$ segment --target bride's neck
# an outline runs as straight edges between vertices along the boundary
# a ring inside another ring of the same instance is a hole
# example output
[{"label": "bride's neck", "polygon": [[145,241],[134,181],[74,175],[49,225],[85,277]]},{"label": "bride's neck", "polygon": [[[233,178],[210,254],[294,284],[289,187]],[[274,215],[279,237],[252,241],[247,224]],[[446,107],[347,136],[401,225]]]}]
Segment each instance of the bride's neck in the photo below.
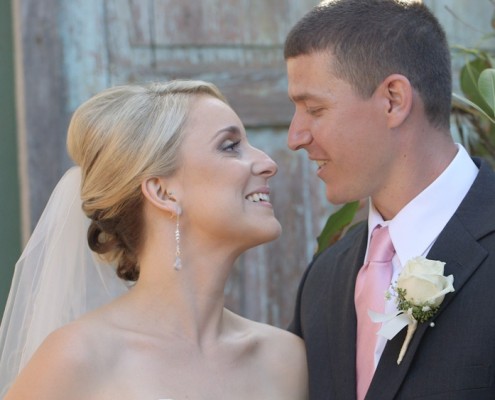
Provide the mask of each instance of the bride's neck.
[{"label": "bride's neck", "polygon": [[217,339],[225,329],[224,312],[224,288],[233,265],[234,259],[212,255],[195,257],[190,254],[182,259],[182,267],[179,271],[174,269],[174,260],[169,257],[162,257],[156,255],[143,260],[139,279],[130,294],[140,306],[145,313],[146,321],[153,321],[158,331],[179,335],[186,340],[194,342],[201,346]]}]

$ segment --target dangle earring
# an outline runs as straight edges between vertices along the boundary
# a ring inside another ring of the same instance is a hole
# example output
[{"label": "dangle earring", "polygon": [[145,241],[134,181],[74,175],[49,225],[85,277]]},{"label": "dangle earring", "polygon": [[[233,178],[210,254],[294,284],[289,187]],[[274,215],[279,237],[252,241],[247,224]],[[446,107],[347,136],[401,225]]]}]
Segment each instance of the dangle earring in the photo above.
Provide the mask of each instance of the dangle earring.
[{"label": "dangle earring", "polygon": [[[182,210],[180,206],[176,203],[175,205],[176,217],[176,222],[175,237],[176,247],[174,267],[175,270],[178,271],[182,268],[182,264],[180,246],[180,231],[179,220]],[[167,197],[175,201],[177,201],[173,197],[173,192],[166,192]],[[173,218],[173,213],[171,213],[171,218]]]},{"label": "dangle earring", "polygon": [[180,236],[179,223],[179,219],[181,212],[181,210],[179,206],[177,206],[176,221],[175,239],[176,243],[176,250],[174,268],[177,271],[181,269],[182,267],[180,245]]}]

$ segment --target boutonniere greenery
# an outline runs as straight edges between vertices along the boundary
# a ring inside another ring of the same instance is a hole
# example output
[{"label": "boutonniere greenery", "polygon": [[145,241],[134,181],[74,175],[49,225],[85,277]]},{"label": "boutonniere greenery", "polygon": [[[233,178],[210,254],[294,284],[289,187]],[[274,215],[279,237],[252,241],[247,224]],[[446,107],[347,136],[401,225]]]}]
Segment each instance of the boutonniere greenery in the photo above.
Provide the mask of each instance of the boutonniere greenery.
[{"label": "boutonniere greenery", "polygon": [[386,295],[387,300],[395,300],[397,307],[397,312],[391,315],[384,315],[370,311],[370,316],[374,322],[382,322],[382,327],[378,333],[390,340],[407,325],[407,334],[399,354],[397,364],[401,363],[418,324],[426,322],[436,314],[447,293],[454,292],[453,283],[454,279],[453,275],[444,276],[444,262],[427,259],[423,257],[417,257],[408,261],[399,276],[396,283]]}]

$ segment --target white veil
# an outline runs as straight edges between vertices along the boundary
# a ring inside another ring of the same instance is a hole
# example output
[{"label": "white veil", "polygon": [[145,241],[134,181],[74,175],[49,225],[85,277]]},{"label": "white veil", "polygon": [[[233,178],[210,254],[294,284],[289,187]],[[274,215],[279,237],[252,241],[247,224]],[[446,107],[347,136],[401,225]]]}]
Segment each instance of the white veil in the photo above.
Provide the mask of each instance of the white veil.
[{"label": "white veil", "polygon": [[81,175],[79,167],[72,167],[61,179],[54,190],[40,219],[19,260],[16,265],[11,288],[0,329],[0,398],[3,398],[12,382],[47,335],[59,327],[73,320],[82,314],[99,306],[127,291],[127,284],[117,277],[114,268],[100,261],[87,244],[87,229],[90,222],[81,209],[80,191]]}]

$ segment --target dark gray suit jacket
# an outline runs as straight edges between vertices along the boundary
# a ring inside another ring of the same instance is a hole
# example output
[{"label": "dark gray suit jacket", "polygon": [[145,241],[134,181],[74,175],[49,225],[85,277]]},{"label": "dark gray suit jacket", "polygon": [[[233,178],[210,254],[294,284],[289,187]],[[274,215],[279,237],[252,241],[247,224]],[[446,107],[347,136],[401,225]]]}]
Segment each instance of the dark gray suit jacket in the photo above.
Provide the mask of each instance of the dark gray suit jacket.
[{"label": "dark gray suit jacket", "polygon": [[[475,160],[480,169],[477,178],[456,212],[437,239],[427,258],[446,262],[445,275],[453,274],[455,292],[447,295],[434,319],[434,328],[428,323],[420,324],[400,366],[396,362],[406,329],[402,331],[386,345],[367,395],[366,400],[413,399],[436,400],[474,400],[495,399],[495,175],[488,163]],[[312,261],[304,275],[299,288],[294,318],[289,329],[302,337],[306,343],[309,368],[310,400],[352,400],[356,398],[355,364],[356,316],[353,299],[356,275],[363,263],[367,239],[367,223],[362,223],[350,231],[340,240]]]}]

